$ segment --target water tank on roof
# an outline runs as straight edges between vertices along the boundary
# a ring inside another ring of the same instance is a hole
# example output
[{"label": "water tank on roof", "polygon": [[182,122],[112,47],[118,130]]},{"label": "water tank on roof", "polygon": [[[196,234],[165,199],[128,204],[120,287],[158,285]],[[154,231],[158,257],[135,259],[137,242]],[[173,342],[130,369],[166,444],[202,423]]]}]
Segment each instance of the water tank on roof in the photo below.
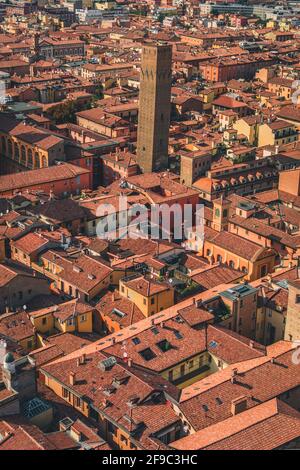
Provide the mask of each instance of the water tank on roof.
[{"label": "water tank on roof", "polygon": [[3,365],[5,369],[10,371],[11,373],[15,373],[15,365],[14,361],[15,361],[13,354],[10,352],[9,352],[5,355]]}]

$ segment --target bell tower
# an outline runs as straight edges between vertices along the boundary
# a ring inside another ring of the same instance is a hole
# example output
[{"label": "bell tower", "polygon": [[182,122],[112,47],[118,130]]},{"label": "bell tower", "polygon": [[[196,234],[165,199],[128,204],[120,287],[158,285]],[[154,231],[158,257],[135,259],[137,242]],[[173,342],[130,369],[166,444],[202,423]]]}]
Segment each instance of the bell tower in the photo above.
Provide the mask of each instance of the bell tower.
[{"label": "bell tower", "polygon": [[222,197],[213,201],[213,219],[212,228],[217,231],[219,232],[228,230],[229,212],[231,201]]}]

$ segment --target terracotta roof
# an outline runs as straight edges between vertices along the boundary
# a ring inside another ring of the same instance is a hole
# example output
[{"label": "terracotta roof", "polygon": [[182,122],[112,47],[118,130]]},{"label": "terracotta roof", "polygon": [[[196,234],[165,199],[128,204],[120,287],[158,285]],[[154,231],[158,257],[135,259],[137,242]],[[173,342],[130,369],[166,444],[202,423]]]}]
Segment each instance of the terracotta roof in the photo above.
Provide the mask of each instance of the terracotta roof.
[{"label": "terracotta roof", "polygon": [[273,250],[263,248],[259,245],[250,241],[228,232],[222,231],[210,242],[229,251],[232,253],[236,254],[245,259],[250,261],[260,259],[267,256],[274,254]]},{"label": "terracotta roof", "polygon": [[89,173],[89,170],[84,169],[71,164],[65,163],[61,165],[44,168],[0,176],[0,192],[12,192],[15,190],[20,190],[32,186],[37,186],[40,184],[44,184],[49,182],[74,178],[80,175]]},{"label": "terracotta roof", "polygon": [[[84,364],[78,365],[76,359],[66,360],[63,367],[59,364],[53,363],[43,367],[43,373],[51,376],[73,390],[83,399],[91,400],[95,407],[129,433],[142,428],[143,432],[135,434],[135,439],[140,441],[141,445],[147,448],[154,448],[154,443],[150,440],[151,435],[166,427],[176,423],[180,420],[171,407],[163,401],[155,401],[151,396],[154,392],[164,390],[171,394],[177,395],[177,389],[161,377],[150,371],[141,370],[135,367],[130,367],[119,361],[104,370],[102,366],[108,358],[106,354],[98,353],[87,355]],[[75,373],[75,383],[72,387],[69,382],[70,372]],[[129,403],[131,399],[137,400],[136,406],[132,407]]]},{"label": "terracotta roof", "polygon": [[122,280],[123,284],[127,287],[131,289],[144,296],[148,297],[161,292],[172,289],[171,287],[165,283],[159,283],[153,280],[149,280],[144,278],[142,275],[133,279],[126,280],[126,278]]},{"label": "terracotta roof", "polygon": [[[251,408],[259,403],[267,401],[299,386],[299,380],[298,366],[292,362],[292,344],[287,342],[279,342],[273,347],[268,349],[268,356],[236,363],[210,376],[205,379],[186,388],[182,391],[180,408],[195,430],[199,430],[228,418],[231,416],[231,401],[242,396],[247,396],[247,408]],[[201,405],[206,405],[205,409]],[[231,378],[234,373],[234,379]]]},{"label": "terracotta roof", "polygon": [[35,335],[35,331],[33,325],[30,320],[29,315],[24,311],[16,313],[10,313],[1,315],[0,320],[0,333],[10,338],[11,339],[19,342],[29,337],[33,337]]},{"label": "terracotta roof", "polygon": [[300,413],[282,401],[275,398],[252,408],[199,431],[178,441],[172,443],[170,447],[181,450],[272,450],[299,438],[300,434]]},{"label": "terracotta roof", "polygon": [[242,277],[242,272],[238,271],[227,266],[219,265],[215,266],[212,266],[205,270],[199,273],[192,276],[192,279],[204,289],[209,289],[224,283],[229,283],[234,282],[238,280]]},{"label": "terracotta roof", "polygon": [[247,106],[244,102],[238,101],[230,97],[230,96],[223,95],[213,101],[213,105],[215,106],[219,106],[231,109],[236,108],[247,107]]},{"label": "terracotta roof", "polygon": [[12,243],[14,247],[29,255],[41,249],[46,247],[49,242],[48,238],[44,238],[41,234],[35,233],[28,233],[14,241]]},{"label": "terracotta roof", "polygon": [[88,293],[98,286],[105,279],[111,274],[113,270],[102,262],[85,255],[83,255],[73,260],[68,259],[64,256],[61,256],[59,252],[47,251],[42,257],[46,259],[51,259],[53,263],[60,267],[59,277],[63,280],[78,288],[86,293]]},{"label": "terracotta roof", "polygon": [[62,432],[58,432],[50,434],[46,434],[37,427],[31,424],[23,424],[13,423],[11,418],[9,417],[4,421],[0,421],[0,432],[3,436],[7,435],[4,439],[0,441],[0,450],[52,450],[73,449],[78,447],[78,443],[73,440],[66,434]]},{"label": "terracotta roof", "polygon": [[139,321],[144,318],[143,314],[137,306],[130,300],[118,294],[118,291],[112,292],[107,292],[101,299],[97,304],[95,308],[104,316],[108,316],[113,322],[119,323],[122,328],[129,326]]}]

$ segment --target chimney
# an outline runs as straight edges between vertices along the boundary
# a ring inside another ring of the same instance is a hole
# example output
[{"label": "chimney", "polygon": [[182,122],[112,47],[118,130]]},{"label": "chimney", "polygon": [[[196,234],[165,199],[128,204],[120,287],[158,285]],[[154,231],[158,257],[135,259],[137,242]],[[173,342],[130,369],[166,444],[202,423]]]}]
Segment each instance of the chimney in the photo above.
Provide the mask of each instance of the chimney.
[{"label": "chimney", "polygon": [[247,398],[246,396],[242,396],[238,398],[231,401],[231,412],[233,416],[234,416],[246,410],[247,408]]},{"label": "chimney", "polygon": [[254,348],[254,341],[252,340],[250,340],[249,345],[251,348]]},{"label": "chimney", "polygon": [[235,378],[238,374],[238,369],[236,368],[234,368],[231,373],[231,383],[234,383],[235,382]]},{"label": "chimney", "polygon": [[79,358],[81,357],[77,358],[76,364],[77,362],[77,367],[80,367],[81,363],[81,358]]},{"label": "chimney", "polygon": [[131,367],[132,365],[132,359],[129,357],[127,361],[128,366]]},{"label": "chimney", "polygon": [[74,372],[70,372],[69,377],[69,382],[71,386],[74,386],[76,382],[76,374]]}]

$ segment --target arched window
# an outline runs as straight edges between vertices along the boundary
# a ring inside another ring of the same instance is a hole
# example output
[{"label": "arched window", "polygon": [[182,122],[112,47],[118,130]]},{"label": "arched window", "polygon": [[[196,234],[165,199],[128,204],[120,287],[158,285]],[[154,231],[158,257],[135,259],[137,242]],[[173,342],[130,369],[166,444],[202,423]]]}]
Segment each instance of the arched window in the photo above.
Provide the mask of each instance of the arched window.
[{"label": "arched window", "polygon": [[19,146],[16,142],[14,145],[14,150],[15,160],[19,161],[20,157],[20,153]]},{"label": "arched window", "polygon": [[42,156],[42,167],[48,167],[48,160],[46,156]]},{"label": "arched window", "polygon": [[28,156],[27,165],[29,168],[33,168],[33,156],[32,151],[30,148],[28,151]]},{"label": "arched window", "polygon": [[1,139],[1,145],[2,153],[5,154],[6,154],[6,140],[4,136],[2,136]]},{"label": "arched window", "polygon": [[13,152],[13,145],[11,140],[9,138],[8,141],[8,156],[12,158]]},{"label": "arched window", "polygon": [[39,154],[36,152],[35,151],[34,158],[34,168],[37,168],[37,170],[40,166],[39,158]]},{"label": "arched window", "polygon": [[22,145],[21,148],[21,163],[25,165],[26,163],[26,149],[24,145]]},{"label": "arched window", "polygon": [[234,269],[235,266],[234,261],[231,260],[229,263],[230,268]]}]

